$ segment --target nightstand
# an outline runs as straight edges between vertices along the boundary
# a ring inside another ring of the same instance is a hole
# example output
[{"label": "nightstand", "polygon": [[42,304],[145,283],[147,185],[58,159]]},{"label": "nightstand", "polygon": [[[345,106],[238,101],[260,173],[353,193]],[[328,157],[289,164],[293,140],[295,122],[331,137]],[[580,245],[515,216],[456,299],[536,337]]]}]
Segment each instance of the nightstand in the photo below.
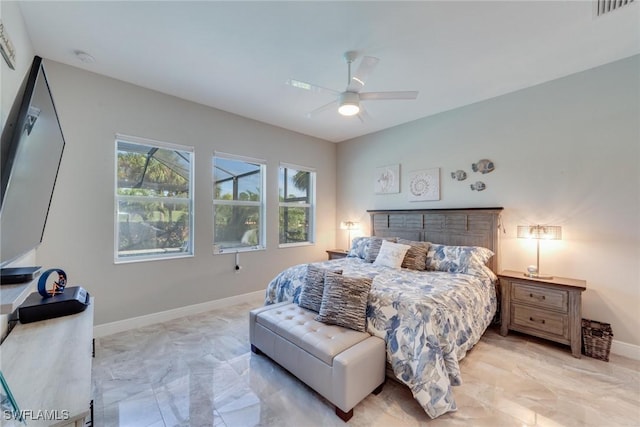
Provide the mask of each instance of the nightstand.
[{"label": "nightstand", "polygon": [[330,260],[345,258],[347,256],[348,252],[348,251],[340,249],[333,249],[331,250],[327,250],[328,258]]},{"label": "nightstand", "polygon": [[501,305],[501,335],[506,336],[509,330],[513,330],[564,344],[570,345],[572,354],[576,358],[581,358],[581,294],[586,288],[586,281],[568,278],[556,277],[549,279],[539,279],[526,276],[523,272],[511,271],[507,270],[499,273],[502,300]]}]

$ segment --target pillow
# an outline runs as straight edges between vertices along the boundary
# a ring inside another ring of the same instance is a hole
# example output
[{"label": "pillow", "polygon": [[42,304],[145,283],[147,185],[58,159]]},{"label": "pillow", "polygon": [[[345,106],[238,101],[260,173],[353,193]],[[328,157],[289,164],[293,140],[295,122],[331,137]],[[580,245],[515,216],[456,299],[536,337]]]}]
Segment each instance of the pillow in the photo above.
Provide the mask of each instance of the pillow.
[{"label": "pillow", "polygon": [[476,265],[472,265],[467,269],[466,274],[477,276],[482,278],[485,277],[489,278],[492,283],[496,283],[498,279],[494,272],[488,267],[485,265],[478,266]]},{"label": "pillow", "polygon": [[368,296],[372,281],[372,278],[358,278],[339,275],[328,271],[325,275],[325,283],[321,306],[318,314],[314,319],[324,323],[341,326],[361,332],[366,332],[366,315]]},{"label": "pillow", "polygon": [[365,258],[365,262],[371,263],[375,261],[377,257],[381,247],[383,241],[387,241],[395,243],[397,238],[389,238],[371,237],[370,242],[369,249]]},{"label": "pillow", "polygon": [[364,259],[366,258],[367,252],[369,249],[370,241],[370,237],[356,237],[352,240],[352,244],[349,252],[347,257],[354,257]]},{"label": "pillow", "polygon": [[373,263],[374,265],[385,266],[393,268],[400,268],[402,264],[406,254],[411,247],[412,246],[397,243],[393,243],[385,240],[383,241],[378,255]]},{"label": "pillow", "polygon": [[494,254],[491,250],[483,247],[471,246],[451,246],[436,244],[431,244],[428,252],[427,261],[427,269],[431,270],[455,273],[466,273],[470,267],[479,268],[487,262]]},{"label": "pillow", "polygon": [[421,242],[408,240],[398,238],[397,243],[411,246],[410,247],[406,254],[401,267],[421,271],[426,269],[426,263],[429,246],[429,242]]},{"label": "pillow", "polygon": [[[302,287],[298,302],[298,306],[311,310],[315,312],[319,312],[322,301],[324,286],[324,277],[326,272],[331,271],[326,269],[309,264],[307,269],[307,273],[305,277],[305,281]],[[341,274],[343,270],[337,270],[332,272],[336,274]]]}]

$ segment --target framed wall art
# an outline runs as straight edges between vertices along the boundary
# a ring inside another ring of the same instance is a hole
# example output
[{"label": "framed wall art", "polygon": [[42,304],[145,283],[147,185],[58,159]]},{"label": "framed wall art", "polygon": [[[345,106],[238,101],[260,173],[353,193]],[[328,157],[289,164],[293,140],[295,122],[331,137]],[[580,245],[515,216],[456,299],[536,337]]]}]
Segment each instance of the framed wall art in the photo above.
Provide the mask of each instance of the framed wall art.
[{"label": "framed wall art", "polygon": [[381,194],[400,193],[400,164],[376,167],[375,174],[374,188],[376,194]]},{"label": "framed wall art", "polygon": [[431,201],[440,200],[440,168],[432,168],[423,170],[415,171],[409,173],[409,184],[408,199],[410,202]]}]

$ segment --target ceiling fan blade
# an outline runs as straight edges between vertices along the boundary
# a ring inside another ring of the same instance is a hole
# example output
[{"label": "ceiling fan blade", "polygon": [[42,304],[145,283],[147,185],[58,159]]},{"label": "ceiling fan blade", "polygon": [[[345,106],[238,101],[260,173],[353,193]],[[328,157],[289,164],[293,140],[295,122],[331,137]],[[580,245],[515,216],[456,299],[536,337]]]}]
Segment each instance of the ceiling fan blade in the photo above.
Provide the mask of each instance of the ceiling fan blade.
[{"label": "ceiling fan blade", "polygon": [[364,86],[368,78],[368,77],[378,64],[379,60],[377,57],[364,56],[357,70],[351,79],[346,90],[353,92],[359,92]]},{"label": "ceiling fan blade", "polygon": [[316,85],[310,83],[297,80],[293,79],[290,79],[286,81],[287,86],[288,85],[295,88],[309,91],[319,93],[326,93],[334,95],[338,95],[340,92],[335,90]]},{"label": "ceiling fan blade", "polygon": [[334,108],[337,106],[338,102],[339,101],[335,100],[329,103],[309,112],[304,115],[308,118],[311,118],[322,112],[329,109]]},{"label": "ceiling fan blade", "polygon": [[372,118],[367,111],[361,104],[360,107],[360,111],[357,116],[359,116],[358,117],[362,123],[371,122],[372,120]]},{"label": "ceiling fan blade", "polygon": [[405,100],[416,99],[418,95],[419,91],[396,91],[392,92],[368,92],[359,94],[360,100]]}]

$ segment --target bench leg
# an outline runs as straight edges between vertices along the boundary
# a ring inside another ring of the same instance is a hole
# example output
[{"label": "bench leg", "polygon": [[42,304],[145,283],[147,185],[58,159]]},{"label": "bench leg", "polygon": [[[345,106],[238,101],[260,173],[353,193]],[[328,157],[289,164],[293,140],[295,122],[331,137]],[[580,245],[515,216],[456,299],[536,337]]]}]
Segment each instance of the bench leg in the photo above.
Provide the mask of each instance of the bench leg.
[{"label": "bench leg", "polygon": [[349,412],[345,412],[340,409],[341,408],[336,407],[335,410],[336,415],[340,418],[345,422],[347,422],[352,418],[353,414],[353,410],[352,408]]},{"label": "bench leg", "polygon": [[377,395],[381,393],[383,389],[383,387],[385,383],[384,382],[381,384],[375,389],[371,392],[375,395]]},{"label": "bench leg", "polygon": [[251,344],[251,351],[255,354],[259,355],[263,353],[255,346],[256,345]]}]

